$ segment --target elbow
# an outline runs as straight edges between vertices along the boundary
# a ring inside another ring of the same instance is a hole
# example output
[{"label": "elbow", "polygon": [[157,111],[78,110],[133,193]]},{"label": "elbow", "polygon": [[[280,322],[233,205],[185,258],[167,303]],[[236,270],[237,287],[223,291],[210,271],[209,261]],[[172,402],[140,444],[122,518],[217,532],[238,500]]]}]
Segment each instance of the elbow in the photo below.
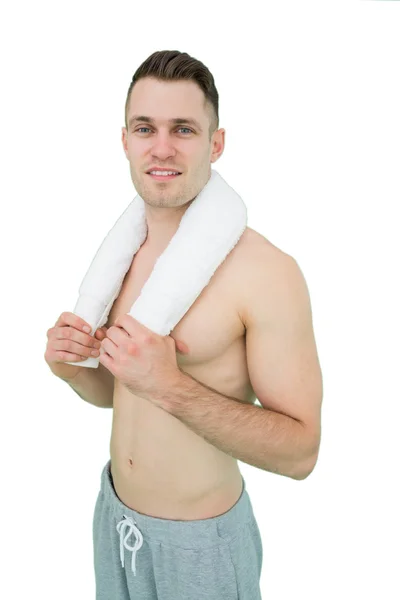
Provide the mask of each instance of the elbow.
[{"label": "elbow", "polygon": [[308,465],[305,469],[304,465],[298,466],[297,467],[290,475],[291,478],[297,480],[303,480],[307,478],[312,472],[314,470],[315,464],[310,468]]},{"label": "elbow", "polygon": [[313,471],[316,465],[318,459],[319,449],[317,449],[309,455],[306,460],[298,461],[296,467],[290,476],[294,479],[299,480],[303,480],[307,478]]},{"label": "elbow", "polygon": [[306,470],[296,470],[296,472],[295,473],[291,475],[292,479],[299,480],[303,480],[307,478],[312,472],[314,468]]}]

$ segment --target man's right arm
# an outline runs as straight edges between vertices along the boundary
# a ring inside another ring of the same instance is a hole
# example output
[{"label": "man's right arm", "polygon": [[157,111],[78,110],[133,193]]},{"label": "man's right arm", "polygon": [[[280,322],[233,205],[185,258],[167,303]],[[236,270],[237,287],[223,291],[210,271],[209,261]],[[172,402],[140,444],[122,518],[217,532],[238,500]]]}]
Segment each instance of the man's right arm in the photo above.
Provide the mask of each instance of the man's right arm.
[{"label": "man's right arm", "polygon": [[102,408],[113,408],[114,381],[114,377],[106,367],[100,363],[97,368],[82,367],[76,376],[71,380],[63,379],[82,399],[89,403]]}]

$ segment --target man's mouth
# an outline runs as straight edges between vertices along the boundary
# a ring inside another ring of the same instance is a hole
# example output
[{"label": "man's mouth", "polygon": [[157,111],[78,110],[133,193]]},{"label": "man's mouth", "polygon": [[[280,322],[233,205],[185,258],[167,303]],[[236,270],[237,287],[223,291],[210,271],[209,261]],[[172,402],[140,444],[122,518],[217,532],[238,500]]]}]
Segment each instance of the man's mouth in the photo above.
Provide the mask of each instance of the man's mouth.
[{"label": "man's mouth", "polygon": [[152,179],[159,181],[166,181],[174,179],[181,175],[182,174],[178,172],[164,171],[166,172],[160,171],[152,171],[147,173],[148,174],[152,177]]}]

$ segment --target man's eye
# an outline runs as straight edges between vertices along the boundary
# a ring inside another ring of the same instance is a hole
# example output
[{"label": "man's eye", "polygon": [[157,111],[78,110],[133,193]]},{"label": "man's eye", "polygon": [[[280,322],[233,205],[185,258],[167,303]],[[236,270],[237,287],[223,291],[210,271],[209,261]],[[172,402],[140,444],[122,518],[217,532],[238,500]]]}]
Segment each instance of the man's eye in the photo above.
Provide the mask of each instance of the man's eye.
[{"label": "man's eye", "polygon": [[[150,130],[150,128],[145,127],[141,127],[136,130],[138,133],[141,130]],[[177,130],[186,130],[192,133],[192,130],[188,128],[184,127],[182,127]]]}]

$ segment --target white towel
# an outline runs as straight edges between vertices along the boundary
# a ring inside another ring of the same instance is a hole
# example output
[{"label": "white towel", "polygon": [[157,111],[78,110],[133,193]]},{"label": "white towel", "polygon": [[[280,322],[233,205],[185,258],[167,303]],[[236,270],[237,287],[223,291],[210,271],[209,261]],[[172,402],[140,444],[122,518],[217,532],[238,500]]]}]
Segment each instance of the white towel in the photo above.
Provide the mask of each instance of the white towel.
[{"label": "white towel", "polygon": [[[150,276],[128,314],[152,331],[163,336],[168,335],[189,309],[209,282],[215,271],[238,242],[247,227],[247,209],[242,199],[225,181],[217,171],[211,169],[211,177],[184,214],[177,230],[164,251],[157,260]],[[79,288],[79,296],[73,312],[91,325],[91,335],[106,322],[113,303],[120,291],[126,274],[136,253],[147,237],[147,226],[144,201],[138,194],[118,219],[101,244]],[[98,368],[99,359],[91,357],[79,362],[66,362],[71,365]]]}]

